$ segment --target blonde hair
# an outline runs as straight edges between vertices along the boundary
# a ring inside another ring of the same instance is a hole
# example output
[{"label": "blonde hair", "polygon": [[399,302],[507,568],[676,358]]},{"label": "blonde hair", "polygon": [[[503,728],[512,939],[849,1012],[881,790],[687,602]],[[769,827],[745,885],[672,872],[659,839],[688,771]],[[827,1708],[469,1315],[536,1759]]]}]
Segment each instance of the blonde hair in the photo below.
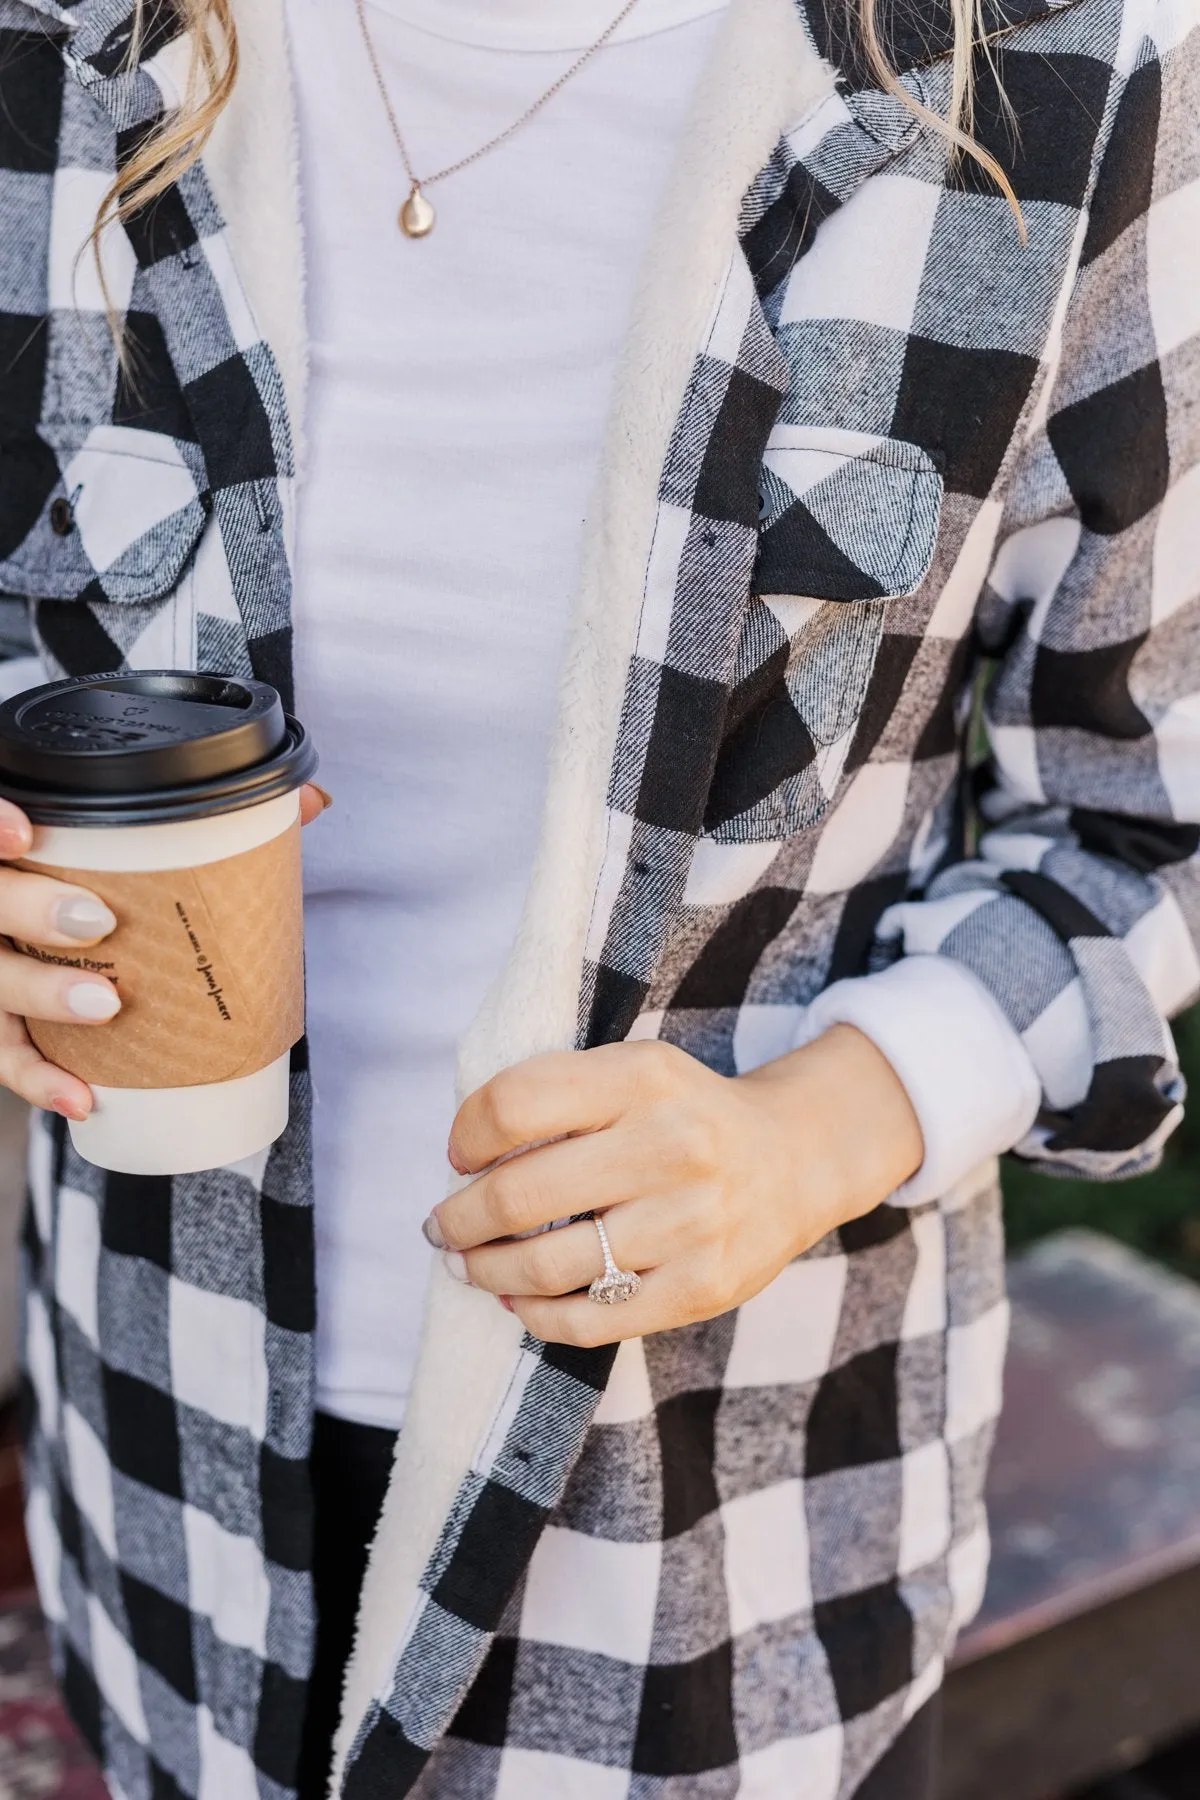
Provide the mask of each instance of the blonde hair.
[{"label": "blonde hair", "polygon": [[890,62],[879,33],[876,0],[857,0],[858,25],[868,65],[881,87],[898,97],[917,117],[948,140],[953,158],[969,157],[988,174],[1009,204],[1023,244],[1027,237],[1026,226],[1017,197],[1002,164],[975,139],[975,53],[983,55],[995,80],[1001,109],[1016,139],[1016,120],[1001,83],[984,23],[982,0],[948,0],[953,26],[951,61],[951,93],[945,117],[926,106],[902,84]]},{"label": "blonde hair", "polygon": [[[182,105],[156,129],[152,129],[123,165],[101,203],[93,242],[98,246],[99,233],[113,220],[125,220],[168,190],[200,156],[234,88],[238,72],[238,42],[230,0],[175,0],[185,31],[190,34],[192,50]],[[140,63],[149,0],[134,0],[133,29],[126,66],[133,69]]]},{"label": "blonde hair", "polygon": [[[193,47],[184,104],[147,137],[123,165],[101,205],[96,234],[111,220],[124,220],[165,192],[198,159],[233,89],[238,72],[238,44],[230,0],[176,0]],[[923,122],[949,141],[953,156],[969,156],[989,175],[1009,202],[1023,240],[1026,230],[1015,194],[1000,162],[975,139],[975,55],[978,50],[993,63],[982,15],[982,0],[948,0],[954,25],[951,94],[946,117],[926,106],[903,86],[889,60],[878,30],[877,0],[842,0],[857,8],[859,30],[869,66],[882,88],[895,95]],[[135,0],[134,25],[127,66],[139,62],[148,0]]]}]

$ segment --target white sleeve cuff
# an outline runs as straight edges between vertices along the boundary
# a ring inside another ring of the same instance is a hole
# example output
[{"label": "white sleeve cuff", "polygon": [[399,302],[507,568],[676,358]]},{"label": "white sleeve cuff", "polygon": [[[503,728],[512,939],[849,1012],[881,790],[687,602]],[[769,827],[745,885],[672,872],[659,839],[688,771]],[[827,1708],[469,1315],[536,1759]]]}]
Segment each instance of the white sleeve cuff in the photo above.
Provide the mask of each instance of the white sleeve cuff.
[{"label": "white sleeve cuff", "polygon": [[985,1160],[1011,1149],[1033,1125],[1041,1100],[1041,1082],[1023,1042],[992,995],[966,967],[940,954],[914,954],[873,975],[842,980],[822,992],[808,1009],[797,1036],[797,1046],[811,1041],[836,1023],[852,1024],[877,1045],[904,1084],[917,1116],[924,1141],[924,1160],[916,1174],[890,1197],[893,1204],[912,1205],[940,1197]]}]

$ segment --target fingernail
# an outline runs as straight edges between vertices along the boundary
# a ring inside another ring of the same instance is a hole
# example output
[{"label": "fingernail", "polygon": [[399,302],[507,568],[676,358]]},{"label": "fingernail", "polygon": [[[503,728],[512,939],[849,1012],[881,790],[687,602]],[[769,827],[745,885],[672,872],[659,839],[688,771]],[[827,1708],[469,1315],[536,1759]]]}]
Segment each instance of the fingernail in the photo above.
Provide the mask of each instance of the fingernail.
[{"label": "fingernail", "polygon": [[28,828],[22,828],[10,825],[0,825],[0,857],[18,857],[30,848],[31,834]]},{"label": "fingernail", "polygon": [[105,936],[113,930],[117,923],[115,916],[103,902],[91,895],[82,894],[64,897],[55,904],[53,918],[55,928],[64,935],[81,940],[90,940]]},{"label": "fingernail", "polygon": [[510,1297],[505,1295],[499,1295],[498,1298],[501,1304],[509,1313],[513,1313],[514,1309],[512,1301]]},{"label": "fingernail", "polygon": [[322,810],[327,810],[332,807],[334,803],[332,795],[320,785],[315,783],[310,783],[316,793],[321,797],[322,803]]},{"label": "fingernail", "polygon": [[57,1097],[48,1102],[49,1109],[69,1120],[80,1122],[86,1119],[88,1115],[87,1111],[74,1102]]},{"label": "fingernail", "polygon": [[66,994],[67,1007],[76,1018],[92,1021],[104,1021],[112,1018],[120,1008],[120,1000],[112,989],[99,983],[87,982],[78,982],[69,987]]},{"label": "fingernail", "polygon": [[428,1243],[437,1250],[445,1250],[447,1246],[435,1213],[431,1213],[423,1223],[421,1227],[422,1233]]},{"label": "fingernail", "polygon": [[446,1250],[442,1254],[447,1271],[455,1280],[465,1284],[471,1284],[464,1255],[458,1251]]}]

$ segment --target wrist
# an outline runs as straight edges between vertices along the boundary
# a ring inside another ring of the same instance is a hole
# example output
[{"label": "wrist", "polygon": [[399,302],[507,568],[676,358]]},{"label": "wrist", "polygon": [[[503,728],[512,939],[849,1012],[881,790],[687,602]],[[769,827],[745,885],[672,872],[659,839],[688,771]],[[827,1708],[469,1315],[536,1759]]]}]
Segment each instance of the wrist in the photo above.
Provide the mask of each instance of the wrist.
[{"label": "wrist", "polygon": [[831,1026],[814,1041],[742,1077],[755,1086],[757,1100],[768,1110],[791,1169],[803,1169],[806,1197],[819,1190],[827,1231],[871,1211],[918,1172],[925,1154],[919,1119],[903,1083],[880,1048],[855,1026],[841,1023]]},{"label": "wrist", "polygon": [[954,958],[931,953],[908,953],[882,971],[841,980],[824,990],[804,1012],[795,1042],[814,1042],[834,1025],[853,1025],[875,1044],[900,1079],[919,1121],[925,1151],[919,1169],[887,1198],[894,1204],[912,1207],[949,1192],[972,1170],[1021,1141],[1036,1118],[1042,1099],[1041,1080],[1021,1037],[985,984]]}]

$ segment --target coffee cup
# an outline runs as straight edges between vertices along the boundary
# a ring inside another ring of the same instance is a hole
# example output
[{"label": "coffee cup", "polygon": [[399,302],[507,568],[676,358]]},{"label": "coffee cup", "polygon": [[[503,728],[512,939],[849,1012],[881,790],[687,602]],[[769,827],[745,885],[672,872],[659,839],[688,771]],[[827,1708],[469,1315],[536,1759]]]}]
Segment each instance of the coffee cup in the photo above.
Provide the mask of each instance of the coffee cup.
[{"label": "coffee cup", "polygon": [[83,1158],[108,1170],[145,1175],[180,1174],[240,1161],[269,1147],[288,1123],[290,1052],[303,1033],[303,934],[298,791],[316,769],[316,756],[301,724],[285,713],[275,688],[255,680],[171,671],[106,674],[56,682],[18,694],[0,707],[0,794],[23,808],[33,824],[33,844],[18,866],[87,888],[104,900],[119,923],[97,946],[69,952],[17,941],[17,948],[41,960],[108,976],[122,1000],[114,1020],[94,1027],[29,1019],[29,1035],[45,1057],[89,1083],[95,1104],[87,1120],[69,1123],[73,1143]]}]

